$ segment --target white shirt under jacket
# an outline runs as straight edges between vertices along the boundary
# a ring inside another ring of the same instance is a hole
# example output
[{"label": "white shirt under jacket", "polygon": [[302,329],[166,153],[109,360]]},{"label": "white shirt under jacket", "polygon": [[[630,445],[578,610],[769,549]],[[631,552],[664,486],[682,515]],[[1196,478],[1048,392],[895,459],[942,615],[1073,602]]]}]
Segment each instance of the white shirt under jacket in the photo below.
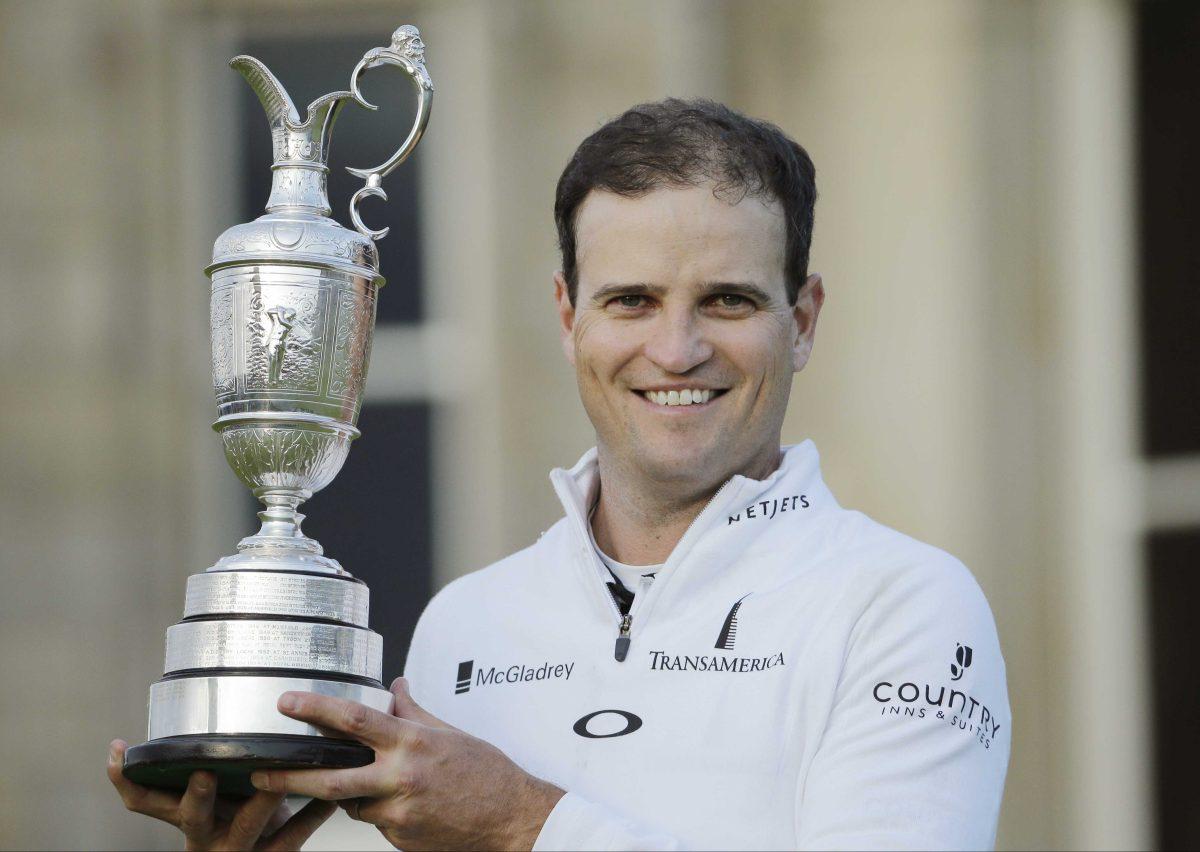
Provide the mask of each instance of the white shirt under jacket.
[{"label": "white shirt under jacket", "polygon": [[653,582],[639,589],[632,608],[627,658],[619,662],[613,653],[621,619],[605,583],[610,579],[591,544],[586,520],[599,486],[594,449],[571,470],[550,474],[567,514],[529,548],[450,584],[431,601],[416,628],[406,669],[415,699],[436,716],[498,746],[526,770],[569,791],[550,814],[534,849],[967,849],[993,846],[1010,746],[1011,723],[1003,660],[989,606],[969,571],[953,557],[840,507],[822,481],[816,447],[809,441],[786,450],[781,468],[762,482],[737,475],[722,487],[682,538]]}]

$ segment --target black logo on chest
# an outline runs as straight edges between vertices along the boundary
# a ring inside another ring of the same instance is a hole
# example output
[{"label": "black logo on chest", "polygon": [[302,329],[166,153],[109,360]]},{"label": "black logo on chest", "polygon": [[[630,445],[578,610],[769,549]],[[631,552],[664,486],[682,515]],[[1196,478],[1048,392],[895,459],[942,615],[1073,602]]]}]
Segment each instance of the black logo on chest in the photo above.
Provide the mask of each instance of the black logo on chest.
[{"label": "black logo on chest", "polygon": [[[573,732],[584,738],[597,739],[619,737],[634,733],[642,727],[644,721],[638,716],[628,711],[614,709],[598,710],[586,715],[575,722],[573,726]],[[622,727],[606,730],[619,720],[623,723]],[[593,726],[593,720],[602,719]]]},{"label": "black logo on chest", "polygon": [[739,522],[744,519],[773,519],[777,514],[809,508],[810,503],[806,495],[798,494],[785,497],[762,500],[747,507],[737,514],[728,516],[727,526]]},{"label": "black logo on chest", "polygon": [[728,613],[719,633],[714,647],[723,650],[732,651],[735,647],[738,623],[738,611],[749,592],[733,604]]}]

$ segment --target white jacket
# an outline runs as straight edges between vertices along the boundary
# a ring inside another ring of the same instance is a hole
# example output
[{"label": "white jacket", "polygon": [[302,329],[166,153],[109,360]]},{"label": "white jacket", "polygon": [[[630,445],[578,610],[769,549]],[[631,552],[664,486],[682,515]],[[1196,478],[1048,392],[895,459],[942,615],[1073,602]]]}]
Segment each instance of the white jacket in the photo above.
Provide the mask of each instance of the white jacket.
[{"label": "white jacket", "polygon": [[990,609],[971,574],[954,557],[839,507],[820,477],[817,449],[810,440],[787,450],[781,467],[765,481],[736,476],[724,485],[679,542],[655,580],[633,601],[625,661],[614,658],[621,620],[585,525],[599,485],[594,449],[570,470],[550,474],[567,514],[533,546],[450,584],[431,601],[416,628],[406,669],[415,699],[431,713],[498,746],[528,771],[569,791],[548,818],[534,849],[984,848],[993,846],[1012,732],[1003,661]]}]

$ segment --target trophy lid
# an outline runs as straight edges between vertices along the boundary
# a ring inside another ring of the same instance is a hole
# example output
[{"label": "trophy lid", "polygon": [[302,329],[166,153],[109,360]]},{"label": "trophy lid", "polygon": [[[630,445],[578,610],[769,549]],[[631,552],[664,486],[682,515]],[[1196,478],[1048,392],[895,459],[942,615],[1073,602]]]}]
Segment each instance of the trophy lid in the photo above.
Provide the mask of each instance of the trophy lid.
[{"label": "trophy lid", "polygon": [[379,252],[372,240],[346,228],[327,216],[303,211],[281,210],[266,214],[250,222],[236,225],[226,230],[214,243],[212,262],[204,271],[209,275],[223,267],[267,263],[301,264],[336,268],[374,280],[379,287],[386,282],[379,270]]},{"label": "trophy lid", "polygon": [[[303,121],[283,85],[261,61],[249,56],[236,56],[229,64],[245,78],[260,100],[271,127],[273,152],[272,187],[265,214],[251,222],[234,225],[219,236],[214,245],[212,263],[205,271],[208,275],[223,267],[269,263],[315,265],[335,268],[384,283],[379,270],[379,254],[374,242],[387,235],[388,229],[371,230],[362,221],[357,207],[365,196],[388,197],[381,186],[382,179],[407,158],[421,138],[429,116],[433,86],[424,64],[424,44],[416,27],[405,25],[394,32],[389,46],[370,49],[352,72],[350,90],[321,95],[309,104]],[[387,63],[404,69],[418,88],[418,109],[414,125],[401,147],[384,163],[369,169],[347,168],[353,174],[367,181],[351,198],[350,215],[356,230],[350,230],[331,218],[327,191],[328,157],[333,124],[347,99],[373,110],[378,108],[361,97],[358,80],[363,72]]]}]

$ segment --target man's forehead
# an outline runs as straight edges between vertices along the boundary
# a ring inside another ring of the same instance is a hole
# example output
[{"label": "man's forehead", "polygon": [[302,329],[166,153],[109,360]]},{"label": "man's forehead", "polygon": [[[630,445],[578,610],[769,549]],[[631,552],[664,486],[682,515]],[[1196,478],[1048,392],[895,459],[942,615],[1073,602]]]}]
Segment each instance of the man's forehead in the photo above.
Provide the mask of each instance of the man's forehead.
[{"label": "man's forehead", "polygon": [[679,188],[667,186],[633,198],[594,189],[581,204],[575,220],[577,258],[581,284],[587,279],[595,286],[621,279],[629,282],[660,283],[681,277],[691,280],[753,280],[763,284],[782,282],[785,248],[784,215],[777,201],[749,195],[733,203],[714,195],[712,183]]},{"label": "man's forehead", "polygon": [[581,203],[575,215],[577,238],[581,228],[588,230],[618,226],[631,220],[641,220],[665,226],[722,227],[741,227],[783,230],[784,222],[782,206],[776,199],[758,194],[729,199],[727,193],[721,193],[713,182],[704,182],[696,185],[679,186],[665,185],[639,195],[629,196],[602,189],[592,189]]}]

